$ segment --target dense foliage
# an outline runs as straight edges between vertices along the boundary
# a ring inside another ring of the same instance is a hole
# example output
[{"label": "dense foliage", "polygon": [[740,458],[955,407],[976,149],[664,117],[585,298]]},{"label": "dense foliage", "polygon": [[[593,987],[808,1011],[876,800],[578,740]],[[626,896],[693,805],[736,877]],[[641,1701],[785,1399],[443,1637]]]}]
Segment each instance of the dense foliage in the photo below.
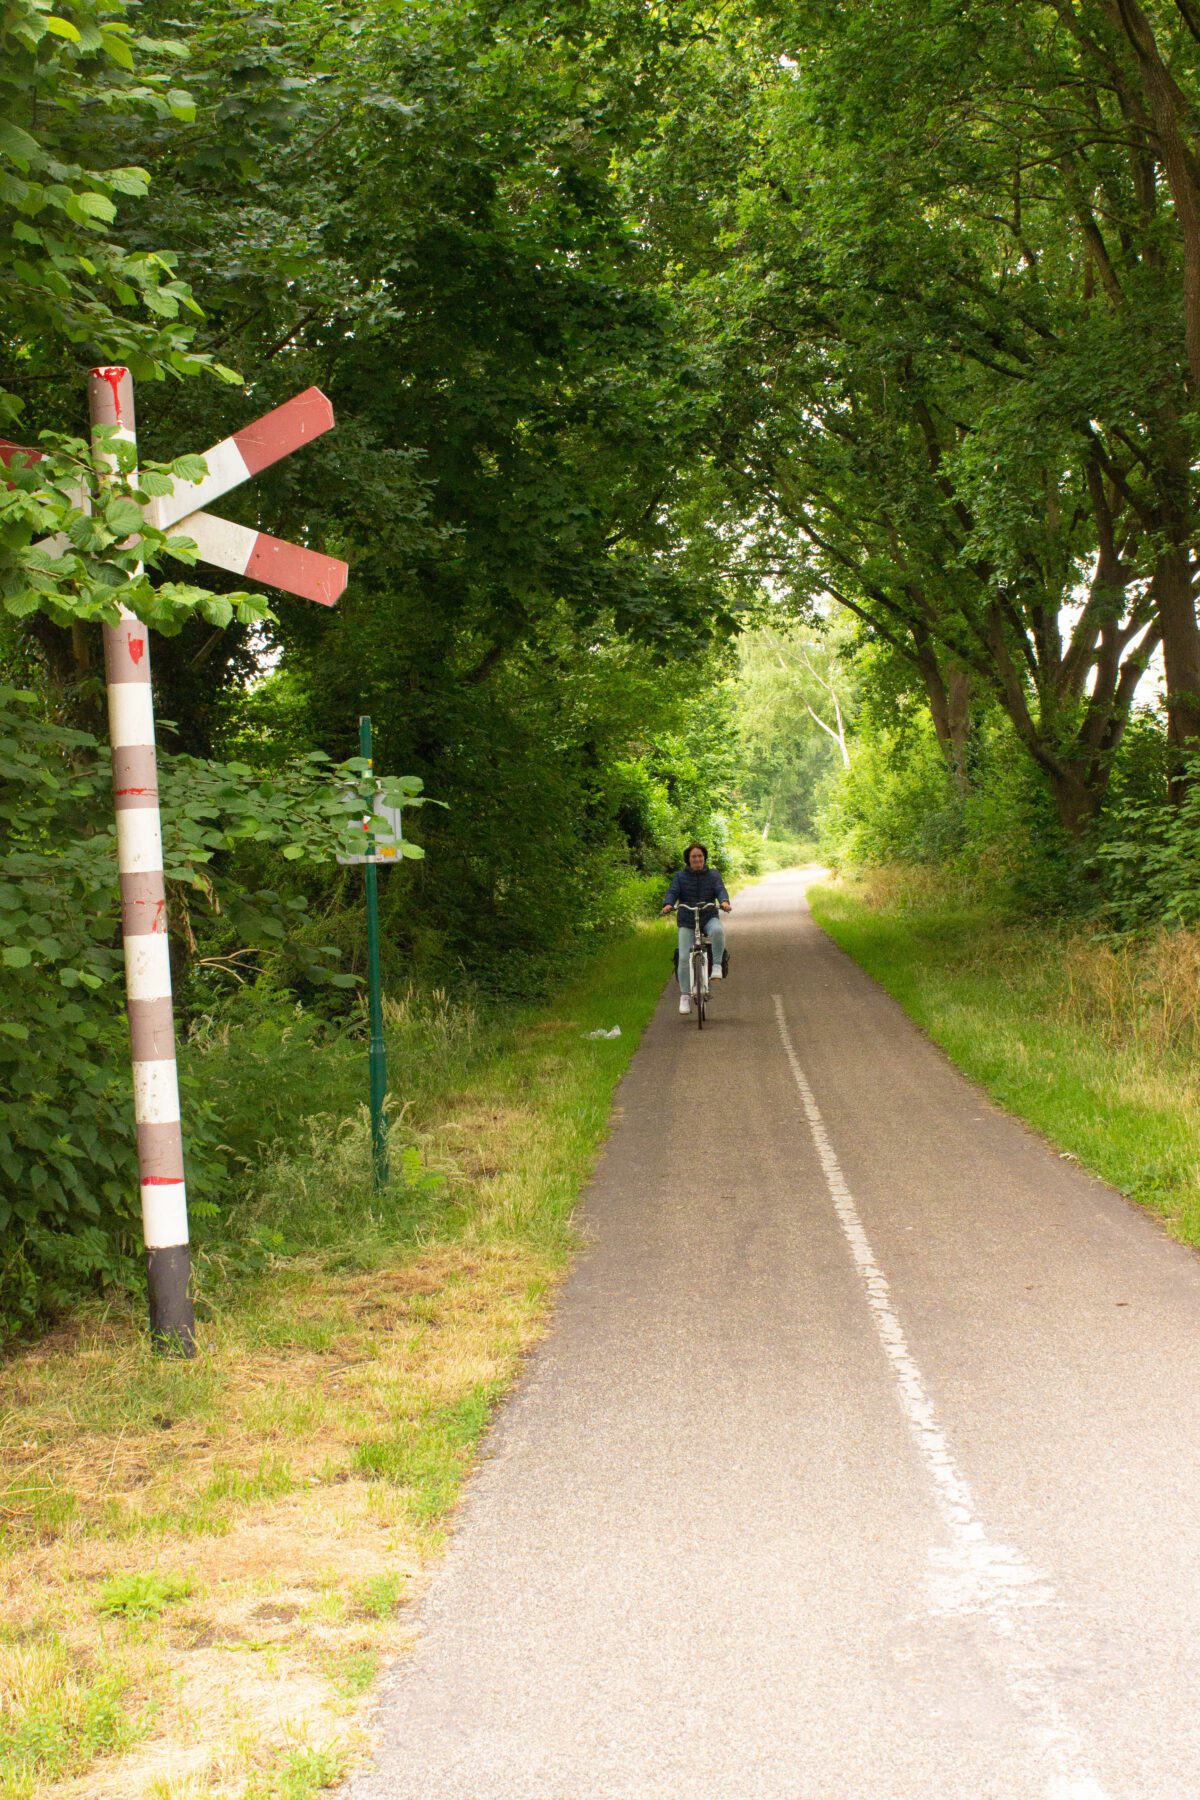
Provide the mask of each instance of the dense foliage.
[{"label": "dense foliage", "polygon": [[[107,758],[93,736],[39,719],[34,694],[0,687],[0,1172],[1,1299],[10,1318],[24,1318],[82,1271],[113,1277],[136,1240],[137,1165],[131,1132],[127,1031],[112,998],[122,964]],[[320,752],[266,774],[187,756],[164,756],[161,772],[165,867],[184,1003],[195,1018],[223,983],[243,984],[270,971],[275,988],[308,991],[353,989],[357,978],[343,969],[337,947],[316,941],[304,893],[255,880],[256,865],[325,865],[340,850],[357,848],[363,807],[376,790],[391,804],[421,805],[415,782],[377,782],[360,757],[334,768]],[[187,1098],[193,1214],[202,1220],[232,1193],[236,1161],[227,1118],[194,1077]]]}]

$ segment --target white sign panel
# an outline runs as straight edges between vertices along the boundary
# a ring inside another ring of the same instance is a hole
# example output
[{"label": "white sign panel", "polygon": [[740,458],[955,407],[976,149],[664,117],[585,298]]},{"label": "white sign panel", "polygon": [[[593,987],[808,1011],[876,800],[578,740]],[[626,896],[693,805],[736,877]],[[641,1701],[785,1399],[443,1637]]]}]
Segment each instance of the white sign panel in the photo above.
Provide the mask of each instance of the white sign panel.
[{"label": "white sign panel", "polygon": [[376,865],[402,861],[402,808],[386,805],[378,794],[373,803],[373,815],[363,815],[360,826],[365,834],[369,829],[374,832],[374,855],[338,855],[337,862],[346,865],[371,863]]}]

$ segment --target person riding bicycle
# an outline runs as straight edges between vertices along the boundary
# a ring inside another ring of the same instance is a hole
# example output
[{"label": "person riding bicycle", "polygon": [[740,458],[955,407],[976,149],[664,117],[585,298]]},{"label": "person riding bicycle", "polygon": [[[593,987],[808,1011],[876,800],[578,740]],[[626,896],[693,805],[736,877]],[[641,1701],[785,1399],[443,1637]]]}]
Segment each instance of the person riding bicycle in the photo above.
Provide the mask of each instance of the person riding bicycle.
[{"label": "person riding bicycle", "polygon": [[[670,913],[677,903],[685,909],[678,916],[679,959],[677,972],[682,990],[693,938],[694,914],[689,908],[700,907],[700,923],[712,945],[712,980],[723,978],[724,928],[718,912],[729,912],[731,903],[719,872],[708,868],[708,849],[698,842],[691,842],[685,851],[684,866],[673,876],[662,907],[662,914]],[[687,991],[682,991],[679,1010],[684,1014],[691,1012],[691,998]]]}]

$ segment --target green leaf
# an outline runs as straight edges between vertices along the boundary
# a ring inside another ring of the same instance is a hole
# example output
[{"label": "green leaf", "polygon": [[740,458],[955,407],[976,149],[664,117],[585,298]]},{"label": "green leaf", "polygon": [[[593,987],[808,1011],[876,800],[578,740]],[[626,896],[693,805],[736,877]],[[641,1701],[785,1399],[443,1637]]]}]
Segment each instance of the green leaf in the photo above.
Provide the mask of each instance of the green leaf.
[{"label": "green leaf", "polygon": [[143,196],[148,192],[150,181],[149,173],[140,167],[133,166],[111,169],[104,172],[104,180],[119,193],[137,197]]},{"label": "green leaf", "polygon": [[87,218],[109,223],[116,219],[116,209],[114,203],[105,195],[92,191],[83,191],[73,196],[73,207],[69,205],[68,210],[77,210]]},{"label": "green leaf", "polygon": [[134,62],[132,52],[124,40],[110,31],[106,30],[101,33],[104,52],[121,67],[129,71],[134,71]]},{"label": "green leaf", "polygon": [[170,464],[171,472],[177,479],[197,483],[203,480],[207,474],[207,465],[203,457],[197,454],[189,453],[176,458]]},{"label": "green leaf", "polygon": [[103,510],[103,518],[106,526],[117,538],[124,538],[141,530],[143,525],[143,516],[141,510],[133,499],[124,495],[105,503]]},{"label": "green leaf", "polygon": [[78,29],[71,21],[54,15],[47,16],[44,22],[47,31],[56,36],[75,43],[81,43],[81,35]]},{"label": "green leaf", "polygon": [[0,955],[0,960],[5,966],[18,969],[29,966],[32,961],[32,955],[27,947],[19,945],[7,946]]},{"label": "green leaf", "polygon": [[0,151],[11,158],[24,171],[28,171],[31,159],[38,154],[38,146],[36,140],[15,123],[0,119]]},{"label": "green leaf", "polygon": [[22,589],[15,593],[6,594],[3,598],[4,610],[11,616],[17,618],[27,617],[38,611],[42,603],[43,596],[33,589]]},{"label": "green leaf", "polygon": [[[39,190],[32,189],[29,183],[4,171],[0,171],[0,200],[16,208],[24,208],[30,203],[32,195]],[[36,207],[30,206],[30,210],[36,210]]]}]

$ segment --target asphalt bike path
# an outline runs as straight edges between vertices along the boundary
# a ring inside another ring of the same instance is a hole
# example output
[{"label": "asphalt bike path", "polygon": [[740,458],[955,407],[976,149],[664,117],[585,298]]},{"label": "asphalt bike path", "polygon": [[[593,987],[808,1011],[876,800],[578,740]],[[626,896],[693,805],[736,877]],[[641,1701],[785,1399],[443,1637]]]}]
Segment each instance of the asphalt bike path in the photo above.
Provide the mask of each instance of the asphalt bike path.
[{"label": "asphalt bike path", "polygon": [[679,1016],[671,982],[617,1095],[612,1134],[580,1214],[587,1246],[560,1296],[554,1324],[489,1436],[446,1558],[420,1608],[416,1645],[384,1682],[374,1767],[350,1785],[350,1800],[1172,1800],[1200,1796],[1200,1358],[1200,1259],[986,1101],[811,922],[799,873],[773,876],[738,897],[730,927],[731,981],[717,985],[705,1031]]}]

